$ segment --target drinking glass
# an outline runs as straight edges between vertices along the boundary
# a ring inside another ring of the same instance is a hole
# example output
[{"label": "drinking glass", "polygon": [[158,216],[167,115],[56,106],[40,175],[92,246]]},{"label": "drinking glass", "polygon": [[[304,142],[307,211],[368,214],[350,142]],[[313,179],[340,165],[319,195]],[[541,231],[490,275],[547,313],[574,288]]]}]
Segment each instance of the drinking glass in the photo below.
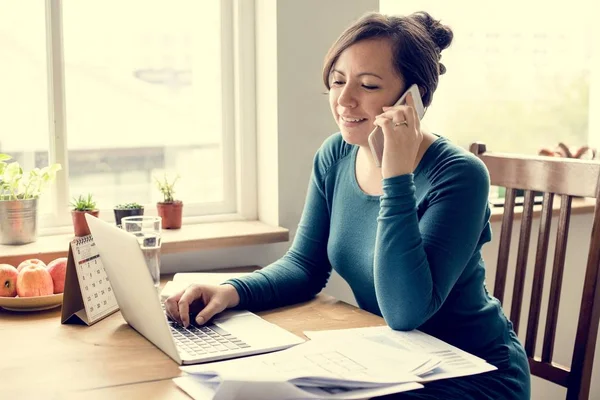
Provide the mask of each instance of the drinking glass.
[{"label": "drinking glass", "polygon": [[162,221],[161,217],[147,216],[130,216],[122,218],[122,229],[135,235],[142,250],[146,263],[151,275],[155,287],[158,289],[160,282],[160,259],[161,237],[161,229]]}]

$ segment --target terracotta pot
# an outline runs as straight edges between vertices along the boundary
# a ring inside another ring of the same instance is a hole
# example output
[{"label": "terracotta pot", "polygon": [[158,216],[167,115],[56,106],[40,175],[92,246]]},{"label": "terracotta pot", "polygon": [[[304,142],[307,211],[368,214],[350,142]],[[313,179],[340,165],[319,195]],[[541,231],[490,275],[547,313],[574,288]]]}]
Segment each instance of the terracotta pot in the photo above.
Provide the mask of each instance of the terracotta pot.
[{"label": "terracotta pot", "polygon": [[90,231],[87,222],[85,218],[85,214],[90,214],[95,217],[98,217],[99,210],[86,211],[79,211],[73,210],[71,211],[73,223],[75,235],[77,237],[89,235]]},{"label": "terracotta pot", "polygon": [[162,229],[177,229],[181,228],[182,222],[182,213],[183,203],[180,201],[175,201],[173,202],[167,202],[169,203],[161,202],[157,203],[157,208],[158,214],[162,219]]}]

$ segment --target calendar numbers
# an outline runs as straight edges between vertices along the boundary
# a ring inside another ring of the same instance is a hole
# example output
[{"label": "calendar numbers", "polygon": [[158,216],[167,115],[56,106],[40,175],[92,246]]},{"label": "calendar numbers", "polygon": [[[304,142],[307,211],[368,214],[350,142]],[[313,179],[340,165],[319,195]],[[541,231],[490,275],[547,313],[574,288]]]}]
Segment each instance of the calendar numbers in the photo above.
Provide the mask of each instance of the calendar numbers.
[{"label": "calendar numbers", "polygon": [[89,322],[91,323],[109,314],[118,308],[112,289],[96,247],[91,236],[92,235],[72,241],[73,253],[73,257],[75,262],[77,274],[80,281],[80,288],[83,288],[82,298]]}]

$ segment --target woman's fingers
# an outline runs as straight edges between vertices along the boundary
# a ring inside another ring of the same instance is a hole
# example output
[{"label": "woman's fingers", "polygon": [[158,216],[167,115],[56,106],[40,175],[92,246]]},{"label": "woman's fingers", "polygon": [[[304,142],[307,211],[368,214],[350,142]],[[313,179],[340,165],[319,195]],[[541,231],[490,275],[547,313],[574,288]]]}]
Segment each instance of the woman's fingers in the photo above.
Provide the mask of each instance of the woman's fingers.
[{"label": "woman's fingers", "polygon": [[383,115],[380,115],[375,118],[374,125],[380,126],[383,130],[384,127],[392,128],[393,122],[392,117],[381,114]]},{"label": "woman's fingers", "polygon": [[178,303],[181,320],[184,327],[189,326],[190,322],[190,307],[193,302],[199,299],[205,301],[204,296],[207,289],[205,286],[197,285],[192,285],[187,288]]},{"label": "woman's fingers", "polygon": [[169,297],[165,302],[165,310],[170,317],[178,323],[182,323],[179,311],[178,303],[182,295],[184,294],[185,290],[181,290],[181,291]]},{"label": "woman's fingers", "polygon": [[205,323],[211,319],[214,315],[224,310],[227,307],[223,303],[213,297],[205,307],[200,311],[196,317],[196,323],[201,325]]},{"label": "woman's fingers", "polygon": [[421,129],[415,107],[414,100],[410,92],[406,97],[404,104],[396,106],[383,107],[383,113],[378,116],[379,117],[383,116],[391,119],[397,123],[402,123],[403,121],[407,121],[409,127],[414,125],[417,130]]},{"label": "woman's fingers", "polygon": [[[170,317],[179,323],[186,327],[190,325],[190,311],[195,315],[197,311],[196,322],[202,324],[209,320],[216,314],[226,309],[231,303],[231,299],[229,299],[226,287],[224,286],[199,285],[195,284],[190,286],[184,290],[168,298],[165,302],[165,310]],[[239,297],[235,303],[239,302]],[[202,308],[199,312],[197,308]]]}]

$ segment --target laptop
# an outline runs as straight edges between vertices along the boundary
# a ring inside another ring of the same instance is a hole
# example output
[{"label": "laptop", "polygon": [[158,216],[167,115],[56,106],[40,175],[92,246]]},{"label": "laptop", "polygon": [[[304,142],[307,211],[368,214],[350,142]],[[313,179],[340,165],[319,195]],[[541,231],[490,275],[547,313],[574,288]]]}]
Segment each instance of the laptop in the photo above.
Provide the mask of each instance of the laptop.
[{"label": "laptop", "polygon": [[303,339],[274,324],[270,323],[253,313],[246,311],[228,310],[215,316],[208,324],[201,326],[191,325],[187,328],[169,319],[164,311],[137,239],[134,235],[90,215],[86,214],[86,219],[104,266],[122,315],[129,325],[180,365],[185,365],[216,361],[280,350],[302,343]]}]

